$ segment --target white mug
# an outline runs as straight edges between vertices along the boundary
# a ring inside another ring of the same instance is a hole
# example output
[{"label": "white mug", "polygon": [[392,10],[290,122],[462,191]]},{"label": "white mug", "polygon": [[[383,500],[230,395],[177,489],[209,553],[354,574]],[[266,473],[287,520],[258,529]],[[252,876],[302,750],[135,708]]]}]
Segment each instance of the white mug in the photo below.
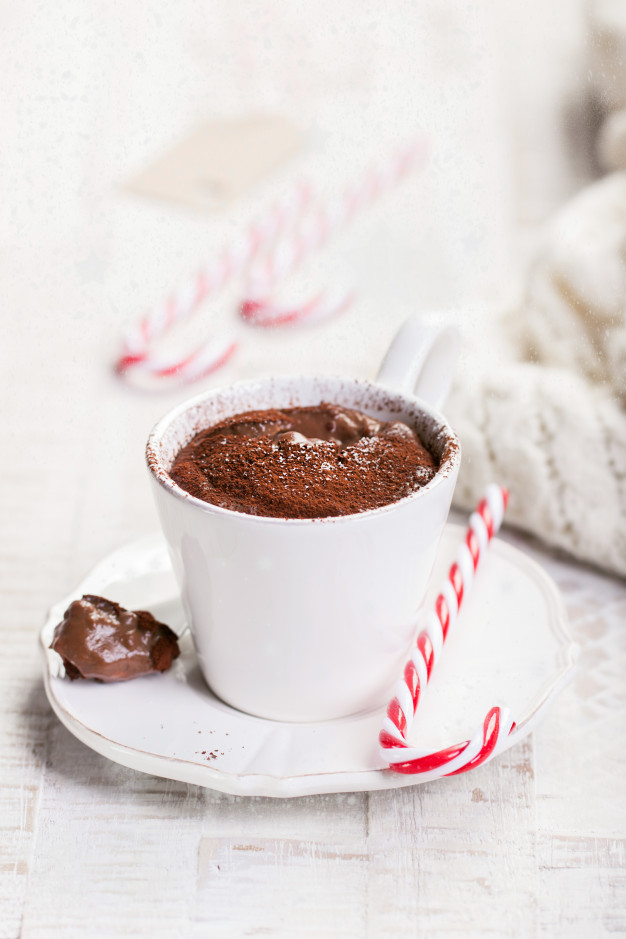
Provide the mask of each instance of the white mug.
[{"label": "white mug", "polygon": [[[147,456],[158,510],[203,674],[214,693],[230,705],[256,716],[287,721],[315,721],[340,717],[383,704],[397,680],[416,635],[418,614],[449,510],[460,462],[458,437],[435,407],[444,399],[451,380],[458,345],[455,331],[425,329],[416,318],[409,318],[395,338],[375,382],[323,377],[275,378],[243,382],[206,392],[171,411],[154,428],[147,443]],[[402,420],[416,428],[441,465],[429,484],[393,504],[353,515],[316,519],[285,519],[250,515],[206,503],[183,491],[168,475],[177,452],[200,430],[243,411],[320,404],[323,400],[357,409],[384,420]]]}]

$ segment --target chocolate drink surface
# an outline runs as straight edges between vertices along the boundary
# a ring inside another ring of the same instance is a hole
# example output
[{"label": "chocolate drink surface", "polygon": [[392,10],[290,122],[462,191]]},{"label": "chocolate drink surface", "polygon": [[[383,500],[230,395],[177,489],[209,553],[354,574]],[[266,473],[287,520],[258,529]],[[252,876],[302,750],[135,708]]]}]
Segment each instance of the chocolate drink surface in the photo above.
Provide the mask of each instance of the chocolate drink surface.
[{"label": "chocolate drink surface", "polygon": [[172,479],[186,492],[208,503],[248,514],[280,518],[319,518],[348,515],[388,505],[418,490],[433,478],[438,465],[415,431],[400,421],[384,422],[360,412],[329,403],[315,406],[251,411],[236,415],[198,433],[177,453],[170,472]]}]

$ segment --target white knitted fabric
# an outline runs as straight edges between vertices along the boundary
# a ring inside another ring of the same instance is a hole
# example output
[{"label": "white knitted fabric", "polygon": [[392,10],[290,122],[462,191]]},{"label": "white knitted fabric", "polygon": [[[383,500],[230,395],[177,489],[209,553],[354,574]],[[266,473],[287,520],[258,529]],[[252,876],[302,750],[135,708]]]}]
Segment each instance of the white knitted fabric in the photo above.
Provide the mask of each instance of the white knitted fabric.
[{"label": "white knitted fabric", "polygon": [[626,404],[626,173],[615,173],[586,188],[562,210],[550,230],[548,242],[531,275],[526,310],[517,323],[519,349],[523,356],[547,364],[563,366],[605,387]]},{"label": "white knitted fabric", "polygon": [[462,440],[463,460],[455,502],[466,509],[474,505],[489,481],[498,481],[511,489],[508,521],[579,558],[626,576],[626,173],[610,176],[584,190],[557,218],[531,278],[526,306],[502,324],[515,356],[477,371],[466,365],[457,380],[446,409]]}]

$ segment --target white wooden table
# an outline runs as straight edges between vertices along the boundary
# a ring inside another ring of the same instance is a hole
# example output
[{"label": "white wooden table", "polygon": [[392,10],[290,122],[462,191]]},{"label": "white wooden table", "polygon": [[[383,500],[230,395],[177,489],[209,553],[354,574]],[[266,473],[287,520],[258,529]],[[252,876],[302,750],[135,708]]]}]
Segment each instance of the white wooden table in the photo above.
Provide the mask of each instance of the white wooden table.
[{"label": "white wooden table", "polygon": [[[121,6],[66,0],[54,5],[27,0],[0,13],[3,148],[0,157],[0,281],[2,285],[3,432],[0,709],[0,937],[181,936],[373,937],[390,935],[597,936],[626,934],[626,813],[624,801],[626,689],[626,588],[622,582],[562,559],[513,533],[505,534],[541,562],[560,585],[581,654],[579,675],[530,739],[477,772],[398,791],[275,800],[235,798],[133,772],[105,760],[76,741],[54,718],[43,695],[36,639],[47,606],[65,594],[108,550],[157,527],[143,465],[143,442],[153,421],[187,392],[142,395],[121,385],[108,371],[121,322],[153,301],[219,242],[228,223],[250,212],[243,203],[224,219],[199,218],[174,207],[136,200],[115,186],[196,119],[273,108],[302,121],[315,141],[305,164],[323,180],[348,176],[354,163],[419,119],[438,140],[432,170],[357,224],[337,249],[344,264],[357,272],[362,294],[348,315],[307,335],[246,337],[245,348],[218,380],[278,372],[329,371],[371,376],[396,326],[413,309],[464,303],[495,308],[518,290],[523,263],[545,216],[584,181],[588,169],[583,146],[573,147],[561,117],[580,111],[586,77],[582,4],[569,2],[460,5],[399,3],[384,15],[377,4],[251,5],[139,2]],[[231,317],[229,298],[213,311],[216,324]]]}]

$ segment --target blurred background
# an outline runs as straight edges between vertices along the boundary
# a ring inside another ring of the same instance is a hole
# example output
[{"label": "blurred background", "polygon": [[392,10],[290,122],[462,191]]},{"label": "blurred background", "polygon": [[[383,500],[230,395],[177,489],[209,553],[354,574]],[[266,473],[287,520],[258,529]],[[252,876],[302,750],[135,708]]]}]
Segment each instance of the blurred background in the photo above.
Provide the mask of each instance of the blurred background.
[{"label": "blurred background", "polygon": [[[149,426],[172,404],[208,386],[244,377],[289,372],[332,372],[372,378],[398,325],[412,312],[450,311],[465,333],[464,369],[481,375],[507,359],[499,319],[524,304],[528,272],[555,212],[604,170],[598,162],[597,132],[607,108],[612,65],[597,49],[619,50],[619,5],[578,0],[466,3],[307,3],[90,2],[25,3],[0,7],[1,111],[4,145],[0,154],[0,273],[3,301],[4,408],[9,418],[12,450],[42,462],[30,481],[34,514],[64,528],[69,509],[51,495],[71,490],[73,534],[63,549],[83,560],[155,524],[141,456]],[[236,317],[237,290],[204,303],[183,341],[191,343],[227,328],[236,331],[240,349],[223,368],[188,387],[165,381],[149,394],[113,375],[124,329],[245,227],[259,210],[298,178],[309,178],[324,197],[339,193],[369,165],[381,160],[418,130],[425,132],[432,152],[428,163],[361,214],[303,272],[317,288],[347,276],[357,290],[349,310],[317,326],[266,331],[247,327]],[[288,120],[301,135],[299,150],[220,209],[199,208],[134,192],[131,181],[203,122],[270,114]],[[603,45],[597,38],[608,21],[616,26]]]}]

